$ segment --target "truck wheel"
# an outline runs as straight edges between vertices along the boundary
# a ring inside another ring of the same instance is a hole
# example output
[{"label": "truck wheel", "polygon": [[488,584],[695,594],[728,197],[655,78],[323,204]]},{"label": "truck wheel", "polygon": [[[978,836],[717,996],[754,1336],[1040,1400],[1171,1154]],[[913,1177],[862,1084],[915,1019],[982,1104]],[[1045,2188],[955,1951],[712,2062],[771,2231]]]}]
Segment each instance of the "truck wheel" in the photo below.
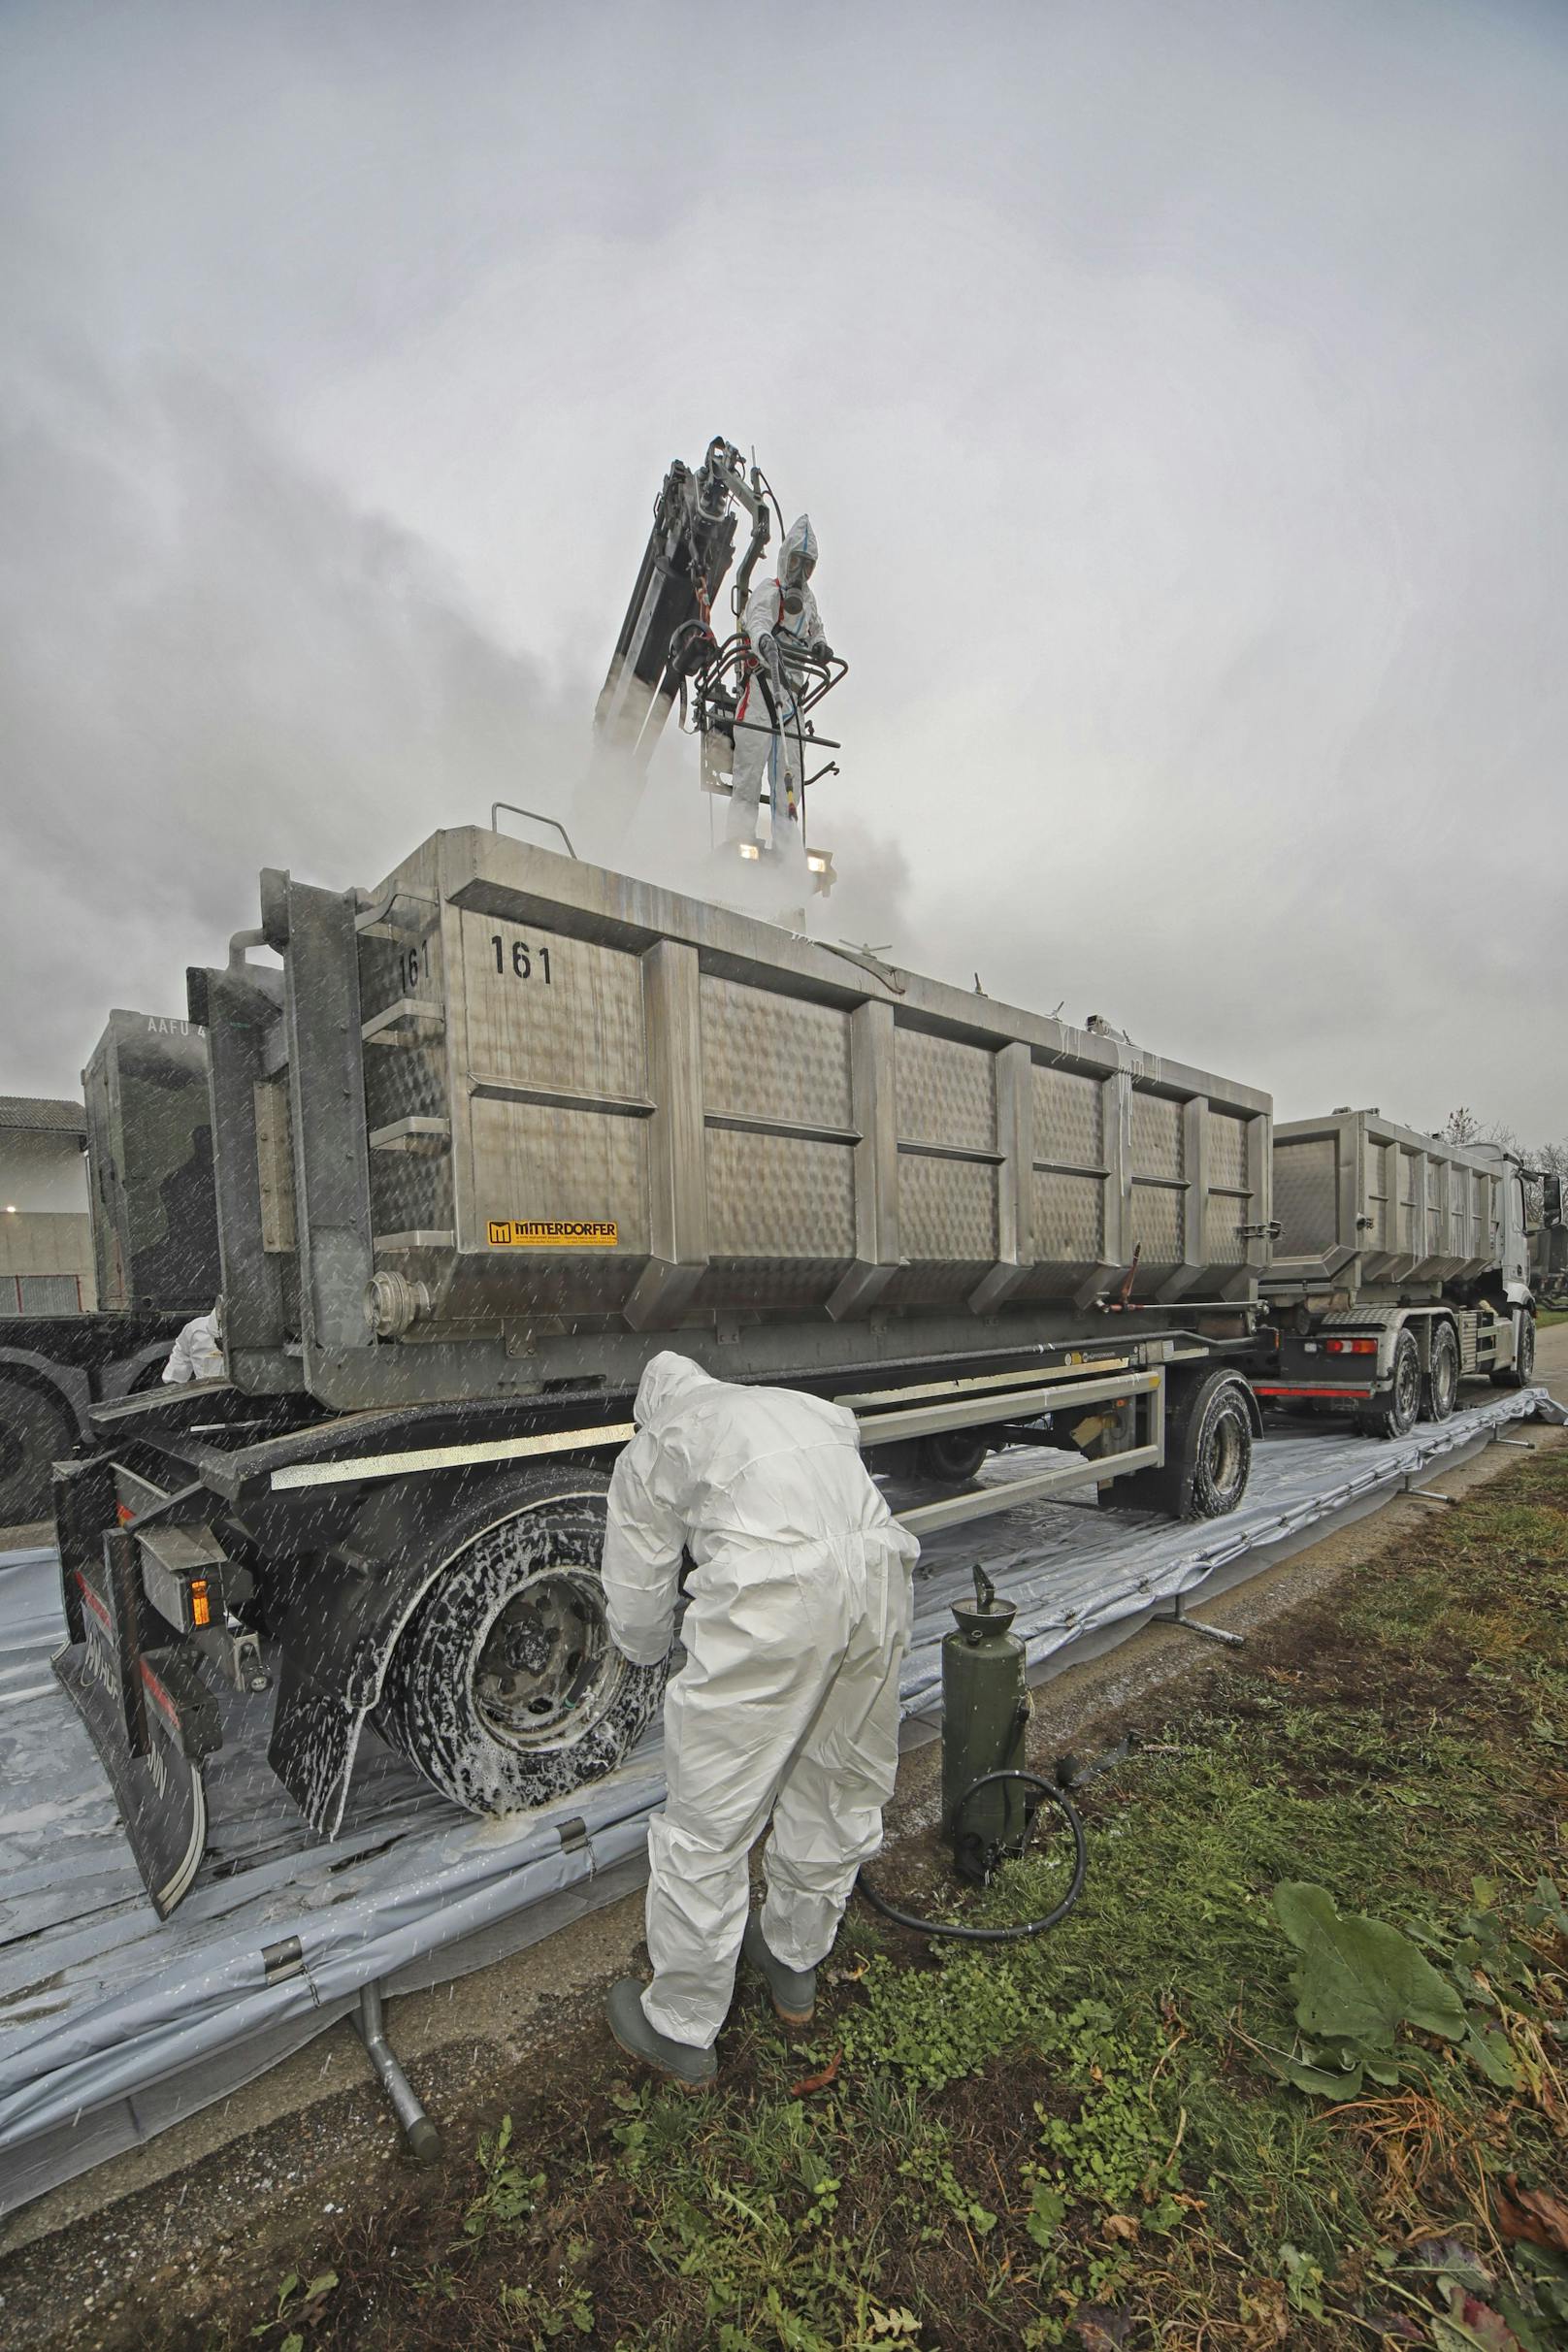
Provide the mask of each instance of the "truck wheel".
[{"label": "truck wheel", "polygon": [[1194,1382],[1167,1388],[1166,1461],[1160,1469],[1141,1472],[1113,1482],[1107,1499],[1114,1508],[1124,1503],[1161,1512],[1179,1519],[1222,1517],[1237,1508],[1248,1486],[1253,1444],[1252,1411],[1245,1387],[1236,1375],[1219,1369]]},{"label": "truck wheel", "polygon": [[1424,1418],[1434,1422],[1443,1422],[1453,1416],[1456,1403],[1459,1380],[1459,1353],[1456,1335],[1451,1323],[1439,1323],[1432,1336],[1429,1364],[1422,1383],[1422,1408]]},{"label": "truck wheel", "polygon": [[987,1441],[965,1430],[935,1433],[920,1441],[917,1455],[917,1470],[921,1477],[945,1484],[965,1486],[977,1476],[991,1450]]},{"label": "truck wheel", "polygon": [[443,1793],[471,1812],[497,1815],[539,1805],[611,1772],[646,1728],[663,1694],[670,1663],[641,1668],[616,1651],[607,1630],[600,1576],[608,1480],[597,1472],[560,1469],[498,1479],[438,1532],[442,1570],[399,1639],[384,1682],[377,1720],[385,1736]]},{"label": "truck wheel", "polygon": [[1378,1399],[1356,1416],[1356,1426],[1363,1432],[1383,1439],[1406,1435],[1418,1421],[1421,1395],[1421,1377],[1419,1351],[1414,1333],[1405,1328],[1396,1339],[1388,1387]]},{"label": "truck wheel", "polygon": [[48,1518],[50,1505],[50,1464],[71,1453],[76,1435],[68,1415],[44,1392],[19,1380],[0,1379],[0,1527],[12,1527]]},{"label": "truck wheel", "polygon": [[1494,1372],[1490,1375],[1491,1386],[1515,1389],[1530,1386],[1533,1379],[1536,1348],[1536,1328],[1534,1315],[1527,1308],[1516,1311],[1516,1360],[1513,1366]]}]

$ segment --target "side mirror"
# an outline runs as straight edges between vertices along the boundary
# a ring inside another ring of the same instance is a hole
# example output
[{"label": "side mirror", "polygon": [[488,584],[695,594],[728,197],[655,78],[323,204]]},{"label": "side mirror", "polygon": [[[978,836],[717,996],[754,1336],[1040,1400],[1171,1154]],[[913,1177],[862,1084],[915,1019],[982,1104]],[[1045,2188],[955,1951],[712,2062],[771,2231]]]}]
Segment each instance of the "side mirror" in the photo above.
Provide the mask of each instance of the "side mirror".
[{"label": "side mirror", "polygon": [[1545,1175],[1542,1184],[1542,1205],[1543,1223],[1548,1226],[1559,1226],[1563,1222],[1563,1179],[1557,1175]]}]

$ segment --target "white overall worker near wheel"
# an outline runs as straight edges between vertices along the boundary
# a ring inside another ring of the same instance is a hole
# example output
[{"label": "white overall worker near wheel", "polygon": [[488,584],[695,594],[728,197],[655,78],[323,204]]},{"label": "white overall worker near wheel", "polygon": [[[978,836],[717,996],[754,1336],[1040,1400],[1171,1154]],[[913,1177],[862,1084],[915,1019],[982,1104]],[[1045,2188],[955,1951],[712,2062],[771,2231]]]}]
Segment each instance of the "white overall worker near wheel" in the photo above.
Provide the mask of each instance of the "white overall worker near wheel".
[{"label": "white overall worker near wheel", "polygon": [[[670,1650],[684,1553],[691,1556],[682,1668],[666,1700],[667,1804],[650,1821],[646,1929],[653,1982],[623,1978],[608,1998],[610,2030],[627,2053],[689,2089],[714,2078],[713,2044],[727,2014],[741,1952],[767,1984],[776,2014],[793,2025],[810,2021],[817,1965],[831,1948],[860,1865],[877,1851],[898,1767],[898,1671],[909,1638],[915,1539],[898,1525],[860,1458],[858,1425],[849,1410],[798,1391],[725,1384],[670,1352],[648,1363],[635,1404],[637,1434],[618,1458],[610,1488],[604,1580],[611,1636],[629,1657],[650,1667]],[[764,1909],[748,1920],[748,1851],[769,1822]]]}]

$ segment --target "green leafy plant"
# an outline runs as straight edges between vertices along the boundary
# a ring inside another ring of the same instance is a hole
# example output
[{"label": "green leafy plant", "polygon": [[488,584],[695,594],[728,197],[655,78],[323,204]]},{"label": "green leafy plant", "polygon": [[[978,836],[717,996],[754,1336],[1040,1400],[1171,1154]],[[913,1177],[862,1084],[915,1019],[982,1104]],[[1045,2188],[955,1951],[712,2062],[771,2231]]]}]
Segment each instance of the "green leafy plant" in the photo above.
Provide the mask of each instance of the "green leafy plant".
[{"label": "green leafy plant", "polygon": [[1344,2098],[1358,2095],[1364,2076],[1388,2085],[1399,2080],[1396,2035],[1406,2025],[1450,2041],[1462,2041],[1468,2028],[1464,2001],[1452,1980],[1432,1966],[1411,1939],[1390,1924],[1355,1912],[1339,1913],[1327,1889],[1308,1882],[1285,1881],[1274,1889],[1274,1917],[1300,1956],[1290,1979],[1296,1996],[1295,2018],[1308,2040],[1299,2056],[1277,2057],[1273,2062],[1283,2078],[1305,2091]]},{"label": "green leafy plant", "polygon": [[595,2325],[594,2299],[583,2272],[592,2250],[591,2241],[580,2237],[570,2240],[553,2290],[538,2282],[502,2285],[499,2301],[503,2311],[518,2332],[527,2331],[527,2339],[541,2352],[542,2347],[575,2336],[591,2336]]},{"label": "green leafy plant", "polygon": [[1322,2267],[1308,2255],[1290,2243],[1285,2243],[1278,2249],[1289,2303],[1292,2308],[1320,2321],[1325,2320],[1327,2316],[1323,2298],[1325,2280]]},{"label": "green leafy plant", "polygon": [[[1393,2086],[1406,2069],[1395,2037],[1406,2026],[1456,2044],[1477,2072],[1497,2089],[1518,2090],[1529,2077],[1508,2027],[1517,2032],[1537,2007],[1538,1961],[1492,1906],[1497,1882],[1479,1878],[1472,1881],[1473,1909],[1449,1931],[1416,1925],[1408,1936],[1388,1923],[1336,1910],[1326,1889],[1302,1882],[1285,1882],[1274,1891],[1275,1917],[1301,1955],[1291,1977],[1297,2025],[1310,2037],[1296,2055],[1271,2054],[1276,2073],[1301,2090],[1342,2098],[1358,2096],[1365,2081]],[[1525,1912],[1526,1929],[1557,1928],[1564,1906],[1553,1879],[1543,1874]]]},{"label": "green leafy plant", "polygon": [[275,2352],[303,2352],[306,2337],[300,2330],[319,2317],[325,2300],[339,2283],[338,2273],[330,2269],[315,2275],[304,2285],[298,2272],[289,2272],[279,2284],[276,2308],[271,2317],[252,2326],[249,2332],[252,2340],[283,2331]]},{"label": "green leafy plant", "polygon": [[476,2158],[485,2177],[483,2187],[466,2209],[462,2226],[466,2238],[481,2239],[492,2227],[513,2228],[529,2218],[546,2182],[543,2172],[531,2172],[508,2156],[512,2135],[512,2119],[508,2113],[495,2133],[481,2134]]},{"label": "green leafy plant", "polygon": [[949,2156],[942,2149],[940,2143],[932,2139],[921,2144],[898,2166],[900,2176],[914,2181],[936,2198],[943,2208],[981,2238],[989,2235],[996,2226],[998,2215],[971,2194],[958,2178]]}]

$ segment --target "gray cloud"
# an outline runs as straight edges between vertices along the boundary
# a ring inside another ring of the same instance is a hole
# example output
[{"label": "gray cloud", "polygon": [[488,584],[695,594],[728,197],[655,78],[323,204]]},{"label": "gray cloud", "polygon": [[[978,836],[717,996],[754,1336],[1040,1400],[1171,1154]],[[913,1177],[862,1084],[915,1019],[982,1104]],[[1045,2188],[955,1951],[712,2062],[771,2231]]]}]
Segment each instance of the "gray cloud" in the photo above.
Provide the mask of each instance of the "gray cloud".
[{"label": "gray cloud", "polygon": [[466,615],[423,545],[391,523],[357,512],[205,381],[181,374],[114,396],[91,372],[54,367],[51,411],[14,414],[0,459],[5,526],[0,620],[8,649],[0,697],[8,806],[8,931],[15,974],[5,1057],[10,1082],[67,1089],[111,1001],[182,1010],[184,964],[219,958],[228,932],[255,920],[255,876],[264,863],[341,884],[371,882],[438,821],[483,822],[492,797],[519,798],[518,774],[575,756],[585,731],[540,670]]},{"label": "gray cloud", "polygon": [[[803,11],[716,41],[713,13],[396,8],[79,11],[61,1],[8,12],[6,502],[1,551],[14,1006],[3,1083],[63,1088],[109,1000],[156,996],[250,912],[257,865],[367,880],[435,824],[472,820],[496,794],[564,808],[663,467],[720,430],[755,443],[787,503],[818,520],[824,614],[854,666],[833,716],[848,749],[818,814],[847,878],[822,928],[895,942],[904,960],[1044,1008],[1099,1009],[1159,1049],[1273,1088],[1286,1114],[1364,1099],[1429,1126],[1459,1098],[1531,1135],[1568,1132],[1568,1071],[1553,1040],[1566,973],[1549,879],[1565,869],[1560,630],[1568,326],[1554,292],[1568,222],[1561,147],[1568,40],[1559,11],[1520,6],[1251,7]],[[622,855],[640,871],[682,866],[707,836],[689,746],[670,743]]]}]

